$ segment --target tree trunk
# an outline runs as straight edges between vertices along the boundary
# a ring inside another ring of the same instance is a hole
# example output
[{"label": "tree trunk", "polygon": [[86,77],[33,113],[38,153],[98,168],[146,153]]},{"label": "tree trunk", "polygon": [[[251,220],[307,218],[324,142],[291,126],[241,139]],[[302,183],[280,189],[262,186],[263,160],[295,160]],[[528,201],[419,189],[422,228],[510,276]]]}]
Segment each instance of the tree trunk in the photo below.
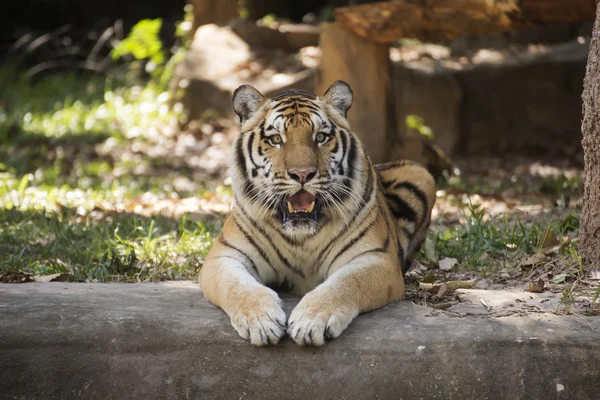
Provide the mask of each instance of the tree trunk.
[{"label": "tree trunk", "polygon": [[334,12],[337,21],[350,30],[359,35],[381,43],[388,43],[403,38],[414,38],[430,41],[446,41],[469,35],[485,35],[496,34],[509,30],[514,30],[545,23],[592,21],[595,14],[595,0],[427,0],[396,0],[392,1],[338,8]]},{"label": "tree trunk", "polygon": [[600,264],[600,25],[600,7],[598,7],[588,61],[583,94],[583,117],[582,128],[583,138],[582,143],[584,154],[585,169],[583,180],[583,204],[580,228],[580,250],[585,260],[590,263]]},{"label": "tree trunk", "polygon": [[348,119],[353,131],[358,135],[371,159],[375,164],[387,161],[390,151],[390,140],[394,135],[396,125],[394,115],[393,97],[391,93],[391,76],[389,54],[389,46],[385,44],[379,44],[347,31],[336,23],[321,23],[320,45],[322,57],[317,75],[316,88],[316,93],[322,95],[335,80],[344,80],[352,87],[354,94],[353,104],[348,114]]},{"label": "tree trunk", "polygon": [[212,23],[220,25],[226,24],[233,19],[238,18],[238,0],[188,0],[188,3],[193,4],[193,22],[192,33],[194,33],[199,26]]}]

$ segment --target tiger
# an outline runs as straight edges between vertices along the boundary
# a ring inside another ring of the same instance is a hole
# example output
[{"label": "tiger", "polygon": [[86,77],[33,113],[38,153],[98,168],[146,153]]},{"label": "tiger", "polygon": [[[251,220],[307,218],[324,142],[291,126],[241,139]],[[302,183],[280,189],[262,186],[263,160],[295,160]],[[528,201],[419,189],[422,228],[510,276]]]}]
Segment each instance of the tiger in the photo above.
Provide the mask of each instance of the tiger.
[{"label": "tiger", "polygon": [[[251,85],[243,85],[234,91],[232,102],[241,124],[241,132],[232,145],[231,174],[233,200],[230,212],[204,261],[199,276],[199,282],[205,297],[229,316],[232,326],[240,336],[256,346],[276,345],[286,334],[299,345],[320,346],[340,335],[358,314],[379,308],[404,296],[404,277],[426,237],[435,200],[435,182],[428,170],[415,163],[404,160],[373,166],[358,137],[351,130],[347,116],[353,100],[353,91],[347,83],[336,80],[321,97],[299,90],[289,90],[267,98]],[[303,296],[287,318],[276,290]]]}]

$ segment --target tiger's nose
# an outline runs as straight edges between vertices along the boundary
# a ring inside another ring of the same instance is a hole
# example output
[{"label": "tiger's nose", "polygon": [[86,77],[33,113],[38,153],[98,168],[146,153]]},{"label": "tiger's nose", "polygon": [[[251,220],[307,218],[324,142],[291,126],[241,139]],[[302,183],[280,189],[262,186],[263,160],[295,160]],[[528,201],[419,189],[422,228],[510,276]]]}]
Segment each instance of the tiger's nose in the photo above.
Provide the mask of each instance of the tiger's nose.
[{"label": "tiger's nose", "polygon": [[310,169],[305,169],[301,170],[297,169],[289,169],[287,174],[291,177],[290,178],[302,184],[305,184],[316,176],[317,170],[316,168],[308,168]]}]

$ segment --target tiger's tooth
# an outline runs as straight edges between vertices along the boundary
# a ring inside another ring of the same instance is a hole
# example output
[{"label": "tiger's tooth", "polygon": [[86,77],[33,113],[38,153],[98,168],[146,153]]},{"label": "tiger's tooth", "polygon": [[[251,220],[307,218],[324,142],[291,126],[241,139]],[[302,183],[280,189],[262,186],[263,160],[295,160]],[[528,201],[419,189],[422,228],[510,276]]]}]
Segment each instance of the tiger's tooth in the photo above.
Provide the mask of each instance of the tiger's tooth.
[{"label": "tiger's tooth", "polygon": [[314,200],[309,207],[306,211],[306,212],[311,213],[313,211],[315,204]]},{"label": "tiger's tooth", "polygon": [[295,210],[293,208],[290,202],[288,200],[287,204],[289,213],[294,213]]}]

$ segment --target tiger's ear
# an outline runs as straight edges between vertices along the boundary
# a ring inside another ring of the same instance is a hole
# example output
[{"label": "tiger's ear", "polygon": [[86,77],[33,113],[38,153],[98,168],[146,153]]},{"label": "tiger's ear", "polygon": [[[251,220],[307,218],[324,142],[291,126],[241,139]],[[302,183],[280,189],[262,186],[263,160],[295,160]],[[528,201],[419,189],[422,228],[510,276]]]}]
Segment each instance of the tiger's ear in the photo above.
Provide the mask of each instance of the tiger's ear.
[{"label": "tiger's ear", "polygon": [[353,92],[349,84],[343,81],[339,80],[333,83],[328,89],[323,96],[326,101],[330,104],[345,118],[347,118],[347,113],[350,108],[352,104],[353,98]]},{"label": "tiger's ear", "polygon": [[251,117],[264,103],[266,99],[257,89],[249,85],[243,85],[234,90],[232,101],[234,110],[240,119],[241,123],[243,123]]}]

